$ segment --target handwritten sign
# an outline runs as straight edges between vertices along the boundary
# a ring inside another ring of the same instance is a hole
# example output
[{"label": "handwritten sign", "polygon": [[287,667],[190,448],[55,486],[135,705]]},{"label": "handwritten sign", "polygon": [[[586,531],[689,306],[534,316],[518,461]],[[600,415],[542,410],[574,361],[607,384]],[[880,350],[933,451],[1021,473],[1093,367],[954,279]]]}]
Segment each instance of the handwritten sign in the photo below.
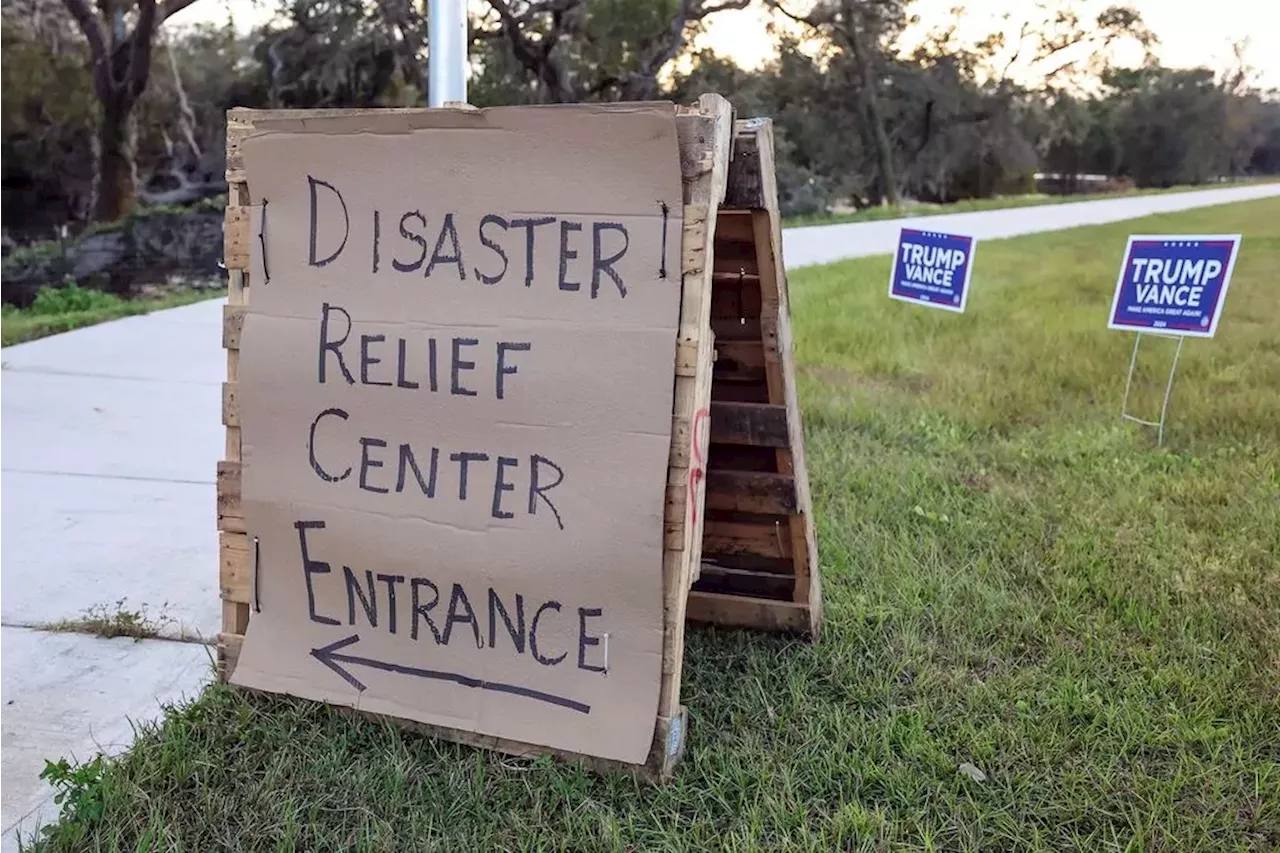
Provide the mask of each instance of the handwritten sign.
[{"label": "handwritten sign", "polygon": [[1172,236],[1130,236],[1117,283],[1108,328],[1196,337],[1211,337],[1215,334],[1241,240],[1241,235]]},{"label": "handwritten sign", "polygon": [[892,271],[889,293],[891,298],[962,313],[967,300],[968,287],[976,241],[971,237],[903,228],[901,232]]},{"label": "handwritten sign", "polygon": [[627,110],[588,107],[510,108],[263,122],[242,145],[253,206],[251,293],[239,361],[244,511],[248,535],[258,540],[258,611],[252,614],[233,682],[438,725],[640,764],[649,754],[657,712],[663,643],[663,531],[680,297],[681,174],[673,106],[629,104]]}]

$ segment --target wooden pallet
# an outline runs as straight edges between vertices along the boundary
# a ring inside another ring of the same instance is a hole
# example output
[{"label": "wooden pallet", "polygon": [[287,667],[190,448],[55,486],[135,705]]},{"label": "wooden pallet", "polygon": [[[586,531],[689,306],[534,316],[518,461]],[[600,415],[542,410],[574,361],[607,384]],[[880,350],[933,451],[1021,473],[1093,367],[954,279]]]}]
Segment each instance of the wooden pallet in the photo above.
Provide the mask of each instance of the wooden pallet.
[{"label": "wooden pallet", "polygon": [[771,120],[753,119],[736,123],[734,148],[725,203],[718,215],[715,233],[711,321],[717,344],[710,407],[710,447],[707,459],[704,534],[700,575],[689,596],[687,616],[690,620],[770,631],[788,631],[816,637],[821,622],[821,595],[809,485],[805,466],[802,425],[796,399],[786,275],[782,255]]},{"label": "wooden pallet", "polygon": [[[712,282],[715,253],[713,237],[728,178],[734,125],[731,105],[719,96],[709,95],[678,111],[677,122],[684,193],[682,248],[682,298],[677,342],[672,430],[664,529],[664,652],[658,714],[650,757],[644,765],[625,765],[470,732],[406,722],[409,727],[448,739],[520,755],[555,754],[602,768],[623,767],[657,780],[669,777],[683,752],[687,718],[680,697],[688,591],[701,561],[709,432],[704,423],[711,404],[714,339],[712,333]],[[250,617],[252,574],[249,543],[240,503],[241,439],[237,391],[240,339],[251,288],[249,281],[252,189],[247,184],[239,145],[259,121],[280,117],[318,117],[361,114],[351,110],[265,111],[234,109],[228,112],[227,175],[229,190],[225,235],[225,262],[228,269],[228,304],[224,312],[223,343],[228,357],[221,415],[227,432],[225,458],[217,468],[217,512],[221,543],[220,581],[223,615],[218,651],[220,678],[227,681],[236,664]]]}]

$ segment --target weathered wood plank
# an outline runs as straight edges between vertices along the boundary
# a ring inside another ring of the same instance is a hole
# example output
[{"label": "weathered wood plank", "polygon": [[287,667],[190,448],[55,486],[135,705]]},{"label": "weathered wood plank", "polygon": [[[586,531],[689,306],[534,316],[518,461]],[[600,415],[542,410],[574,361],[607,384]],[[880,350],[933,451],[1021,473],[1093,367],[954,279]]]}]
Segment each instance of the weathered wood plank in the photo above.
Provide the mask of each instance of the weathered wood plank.
[{"label": "weathered wood plank", "polygon": [[711,440],[718,443],[781,448],[789,447],[787,410],[785,404],[717,402],[711,405]]},{"label": "weathered wood plank", "polygon": [[706,474],[706,508],[713,509],[763,514],[788,515],[796,511],[796,490],[794,477],[770,473],[708,470]]},{"label": "weathered wood plank", "polygon": [[758,522],[731,522],[709,517],[704,526],[703,548],[704,560],[711,554],[735,555],[741,554],[772,558],[791,558],[792,548],[789,516],[778,516]]},{"label": "weathered wood plank", "polygon": [[251,549],[247,534],[224,532],[220,534],[220,590],[222,599],[226,602],[249,604],[251,600],[252,579]]},{"label": "weathered wood plank", "polygon": [[244,321],[247,311],[247,305],[225,304],[223,308],[222,347],[228,350],[239,350]]},{"label": "weathered wood plank", "polygon": [[238,428],[240,424],[240,413],[238,399],[238,382],[224,382],[222,388],[222,422],[224,426]]},{"label": "weathered wood plank", "polygon": [[812,624],[809,607],[803,604],[749,597],[697,591],[691,591],[688,597],[686,616],[692,622],[715,624],[720,627],[737,627],[769,632],[786,632],[806,635],[810,633]]},{"label": "weathered wood plank", "polygon": [[790,603],[795,580],[794,576],[725,567],[704,561],[699,578],[690,593],[717,593],[785,601]]}]

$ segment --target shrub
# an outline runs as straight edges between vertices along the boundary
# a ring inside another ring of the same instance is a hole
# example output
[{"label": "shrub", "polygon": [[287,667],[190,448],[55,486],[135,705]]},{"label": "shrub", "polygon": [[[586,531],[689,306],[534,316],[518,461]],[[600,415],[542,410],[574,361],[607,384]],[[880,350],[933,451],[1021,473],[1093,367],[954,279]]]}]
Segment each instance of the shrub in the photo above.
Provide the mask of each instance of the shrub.
[{"label": "shrub", "polygon": [[81,287],[73,280],[67,279],[62,287],[41,287],[28,310],[33,315],[53,315],[109,309],[124,303],[118,295],[97,290]]}]

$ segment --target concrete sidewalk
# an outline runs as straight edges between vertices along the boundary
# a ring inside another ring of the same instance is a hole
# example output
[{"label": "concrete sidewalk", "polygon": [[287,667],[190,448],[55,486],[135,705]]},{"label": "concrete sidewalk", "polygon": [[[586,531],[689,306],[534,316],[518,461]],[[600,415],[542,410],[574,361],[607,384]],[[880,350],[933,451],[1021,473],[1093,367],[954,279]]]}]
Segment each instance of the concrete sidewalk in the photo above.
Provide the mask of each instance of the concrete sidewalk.
[{"label": "concrete sidewalk", "polygon": [[[131,720],[158,718],[161,704],[195,695],[210,675],[210,648],[197,642],[110,640],[45,630],[54,623],[81,618],[89,608],[141,610],[164,620],[163,637],[213,639],[220,624],[214,472],[224,448],[220,390],[226,363],[221,344],[222,299],[105,324],[3,349],[2,570],[0,646],[3,650],[3,851],[16,850],[16,830],[26,836],[56,816],[47,785],[37,778],[45,759],[82,758],[128,745]],[[1112,221],[1164,211],[1280,195],[1280,184],[876,222],[790,229],[784,233],[784,252],[789,268],[893,251],[899,227],[952,230],[986,239]]]}]

